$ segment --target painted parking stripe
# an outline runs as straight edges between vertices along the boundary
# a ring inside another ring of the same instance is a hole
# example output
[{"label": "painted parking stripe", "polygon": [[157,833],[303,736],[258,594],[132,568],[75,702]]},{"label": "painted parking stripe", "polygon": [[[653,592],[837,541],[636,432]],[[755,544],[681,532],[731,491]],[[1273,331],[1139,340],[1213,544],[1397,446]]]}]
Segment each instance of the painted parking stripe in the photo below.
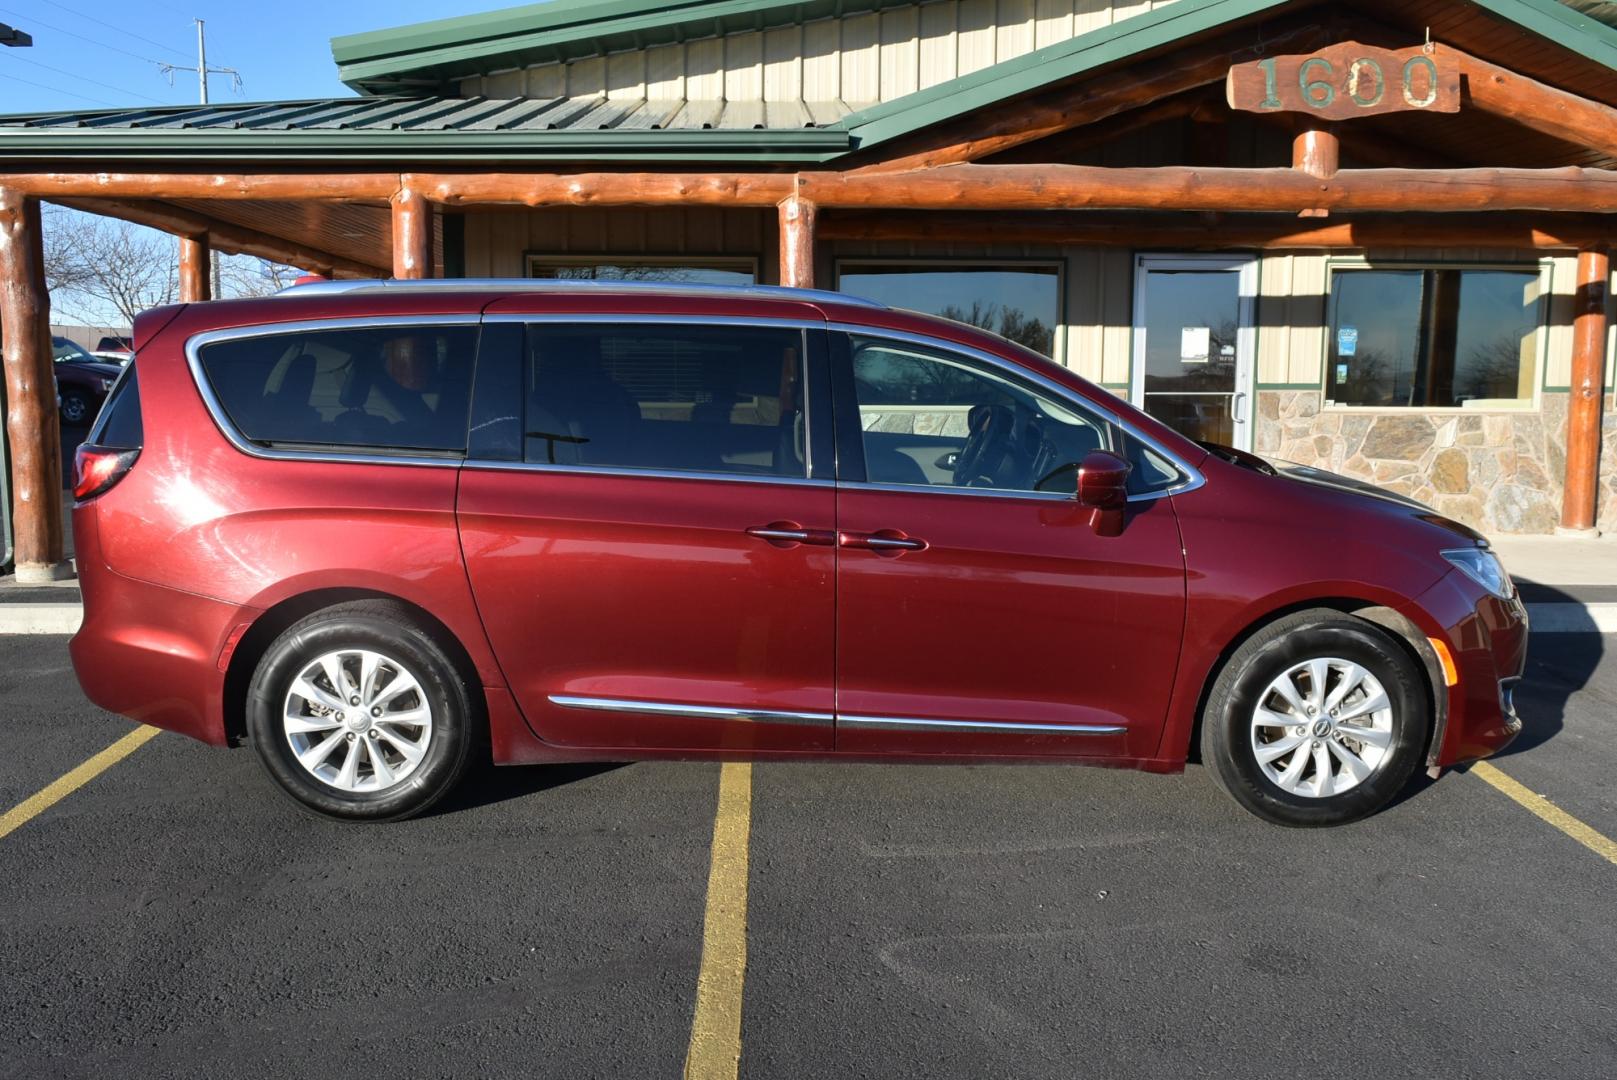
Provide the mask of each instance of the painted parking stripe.
[{"label": "painted parking stripe", "polygon": [[1471,767],[1471,772],[1549,824],[1617,866],[1617,843],[1563,810],[1548,799],[1534,792],[1486,762],[1478,762]]},{"label": "painted parking stripe", "polygon": [[694,1016],[684,1072],[685,1080],[735,1080],[739,1068],[743,987],[746,963],[746,934],[752,770],[751,763],[725,763],[721,769],[704,924],[703,943]]},{"label": "painted parking stripe", "polygon": [[3,838],[131,754],[160,733],[159,729],[142,725],[0,816],[0,838]]},{"label": "painted parking stripe", "polygon": [[1532,631],[1536,633],[1617,633],[1617,602],[1594,602],[1590,603],[1531,603],[1527,605]]}]

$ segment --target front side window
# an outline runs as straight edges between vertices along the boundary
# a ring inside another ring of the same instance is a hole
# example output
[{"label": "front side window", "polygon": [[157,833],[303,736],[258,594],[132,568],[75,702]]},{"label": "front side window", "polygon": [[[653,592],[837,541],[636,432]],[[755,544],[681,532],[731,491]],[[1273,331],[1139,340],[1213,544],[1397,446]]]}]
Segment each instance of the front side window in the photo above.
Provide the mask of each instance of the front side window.
[{"label": "front side window", "polygon": [[1056,329],[1060,320],[1060,276],[1057,264],[891,263],[849,260],[838,267],[837,289],[894,307],[936,315],[985,329],[1047,357],[1054,357]]},{"label": "front side window", "polygon": [[466,446],[470,389],[478,335],[476,326],[378,326],[306,330],[216,341],[202,346],[199,353],[205,376],[228,418],[246,439],[264,446],[325,447],[371,451],[463,452]]},{"label": "front side window", "polygon": [[886,339],[854,336],[850,341],[853,388],[858,407],[867,478],[870,483],[946,488],[977,488],[1002,491],[1075,494],[1078,467],[1089,451],[1112,448],[1111,428],[1073,404],[1033,388],[983,362],[941,350]]},{"label": "front side window", "polygon": [[1409,269],[1338,269],[1333,276],[1331,295],[1332,316],[1328,343],[1327,398],[1335,404],[1382,407],[1471,407],[1532,400],[1542,331],[1542,278],[1538,269]]},{"label": "front side window", "polygon": [[803,336],[801,330],[771,327],[632,324],[535,324],[527,331],[525,460],[533,463],[806,478]]}]

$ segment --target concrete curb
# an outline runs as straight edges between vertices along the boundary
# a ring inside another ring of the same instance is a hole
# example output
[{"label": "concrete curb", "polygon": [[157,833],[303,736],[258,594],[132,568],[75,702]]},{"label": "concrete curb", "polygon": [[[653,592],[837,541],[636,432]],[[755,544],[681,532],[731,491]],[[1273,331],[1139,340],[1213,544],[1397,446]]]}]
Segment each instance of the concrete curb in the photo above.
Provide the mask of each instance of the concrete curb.
[{"label": "concrete curb", "polygon": [[74,634],[79,628],[83,616],[82,605],[74,603],[10,603],[0,607],[0,635],[53,634]]}]

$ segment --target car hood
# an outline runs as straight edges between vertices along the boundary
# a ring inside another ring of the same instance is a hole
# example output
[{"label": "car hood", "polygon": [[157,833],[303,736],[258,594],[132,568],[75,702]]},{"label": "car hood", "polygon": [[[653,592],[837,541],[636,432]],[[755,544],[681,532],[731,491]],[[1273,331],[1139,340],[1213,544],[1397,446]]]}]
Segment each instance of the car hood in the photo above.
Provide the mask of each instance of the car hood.
[{"label": "car hood", "polygon": [[1329,471],[1290,462],[1271,463],[1254,455],[1227,447],[1203,443],[1209,453],[1239,467],[1288,481],[1326,490],[1353,498],[1372,500],[1386,509],[1399,508],[1407,512],[1408,516],[1458,535],[1474,542],[1486,544],[1486,538],[1471,527],[1440,514],[1428,505],[1410,497],[1381,488],[1371,483]]},{"label": "car hood", "polygon": [[92,361],[78,361],[62,361],[57,364],[58,368],[68,368],[82,372],[106,378],[116,378],[122,373],[122,366],[112,362]]}]

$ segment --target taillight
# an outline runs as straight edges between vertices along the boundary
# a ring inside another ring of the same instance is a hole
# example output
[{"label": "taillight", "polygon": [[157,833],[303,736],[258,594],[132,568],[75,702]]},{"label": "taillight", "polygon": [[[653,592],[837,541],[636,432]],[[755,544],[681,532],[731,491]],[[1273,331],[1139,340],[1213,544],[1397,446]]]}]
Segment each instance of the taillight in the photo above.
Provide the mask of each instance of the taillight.
[{"label": "taillight", "polygon": [[138,458],[141,451],[109,448],[85,444],[79,447],[75,456],[75,475],[74,498],[81,501],[103,493],[113,487],[130,469]]}]

